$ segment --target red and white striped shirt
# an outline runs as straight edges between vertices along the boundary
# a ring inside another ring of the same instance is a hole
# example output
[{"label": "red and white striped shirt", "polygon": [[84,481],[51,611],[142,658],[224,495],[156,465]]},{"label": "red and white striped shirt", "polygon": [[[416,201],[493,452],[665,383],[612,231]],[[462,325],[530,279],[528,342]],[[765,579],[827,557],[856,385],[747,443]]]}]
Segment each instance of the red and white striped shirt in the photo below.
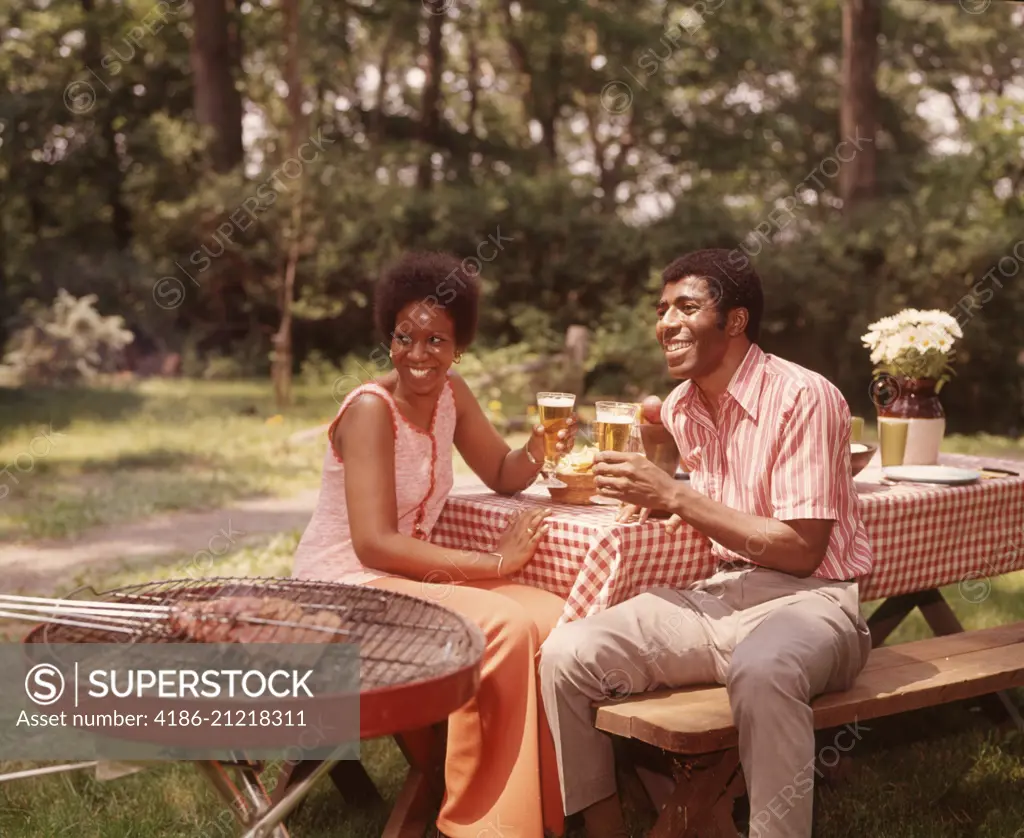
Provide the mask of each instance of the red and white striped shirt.
[{"label": "red and white striped shirt", "polygon": [[[734,509],[750,514],[782,520],[825,519],[835,520],[825,557],[813,576],[846,581],[867,574],[872,568],[872,549],[860,516],[856,490],[851,474],[849,443],[852,415],[840,391],[824,377],[799,365],[765,353],[753,343],[719,401],[717,428],[696,387],[687,380],[674,389],[662,405],[662,421],[674,436],[693,489]],[[745,560],[756,562],[757,547],[751,547],[748,555],[737,554],[712,541],[713,554],[725,561]]]}]

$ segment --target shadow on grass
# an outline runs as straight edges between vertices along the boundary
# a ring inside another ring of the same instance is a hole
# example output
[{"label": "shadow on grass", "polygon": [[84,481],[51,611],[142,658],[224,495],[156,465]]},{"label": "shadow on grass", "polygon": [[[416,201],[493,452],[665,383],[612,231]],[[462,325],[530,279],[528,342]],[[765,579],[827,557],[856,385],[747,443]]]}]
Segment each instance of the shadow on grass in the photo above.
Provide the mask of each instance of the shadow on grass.
[{"label": "shadow on grass", "polygon": [[0,387],[0,440],[21,428],[50,425],[57,431],[68,426],[72,420],[93,420],[107,422],[121,421],[140,408],[145,399],[141,394],[131,391],[73,387],[67,388],[20,388]]},{"label": "shadow on grass", "polygon": [[117,472],[134,469],[149,469],[166,468],[183,469],[191,467],[200,467],[208,469],[228,468],[229,462],[223,458],[200,455],[186,451],[161,447],[137,452],[127,452],[112,458],[91,458],[82,460],[79,465],[84,473],[96,473]]},{"label": "shadow on grass", "polygon": [[823,784],[815,806],[815,834],[839,838],[868,835],[878,838],[967,838],[1003,838],[1024,824],[1024,797],[1020,796],[1023,738],[996,728],[984,714],[970,710],[968,701],[867,722],[863,739],[851,752],[850,771],[837,785]]}]

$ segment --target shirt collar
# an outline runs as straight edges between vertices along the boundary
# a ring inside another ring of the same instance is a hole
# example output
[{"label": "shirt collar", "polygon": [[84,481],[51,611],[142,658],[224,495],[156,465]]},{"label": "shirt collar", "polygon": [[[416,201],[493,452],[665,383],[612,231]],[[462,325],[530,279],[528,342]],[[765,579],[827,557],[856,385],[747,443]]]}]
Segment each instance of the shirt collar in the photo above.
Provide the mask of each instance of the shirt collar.
[{"label": "shirt collar", "polygon": [[[744,358],[734,373],[726,389],[727,393],[739,404],[752,420],[757,420],[765,372],[766,354],[755,344],[751,344]],[[684,390],[678,401],[678,408],[693,419],[697,389],[691,380],[683,383]]]},{"label": "shirt collar", "polygon": [[746,355],[734,374],[726,390],[738,404],[742,407],[752,420],[757,421],[760,400],[764,382],[766,355],[756,344],[751,344]]}]

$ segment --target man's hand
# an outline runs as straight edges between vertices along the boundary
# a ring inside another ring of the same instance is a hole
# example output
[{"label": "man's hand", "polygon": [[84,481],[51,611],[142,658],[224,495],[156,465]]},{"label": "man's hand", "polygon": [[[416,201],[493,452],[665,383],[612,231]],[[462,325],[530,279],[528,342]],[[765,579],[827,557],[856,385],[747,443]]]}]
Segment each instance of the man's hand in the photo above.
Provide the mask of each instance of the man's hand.
[{"label": "man's hand", "polygon": [[596,486],[600,495],[642,508],[670,510],[676,495],[676,481],[642,454],[607,451],[596,454],[593,470]]}]

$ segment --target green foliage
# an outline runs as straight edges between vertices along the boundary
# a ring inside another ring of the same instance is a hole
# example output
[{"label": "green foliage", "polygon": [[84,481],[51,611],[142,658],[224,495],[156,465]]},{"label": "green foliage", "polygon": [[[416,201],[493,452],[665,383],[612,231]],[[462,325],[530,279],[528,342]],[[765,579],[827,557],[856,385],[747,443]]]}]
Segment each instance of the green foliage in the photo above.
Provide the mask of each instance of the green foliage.
[{"label": "green foliage", "polygon": [[637,296],[633,305],[608,312],[603,318],[595,334],[595,338],[588,362],[588,392],[593,396],[611,396],[620,395],[637,400],[652,393],[663,396],[678,383],[668,378],[663,354],[655,338],[656,313],[655,308],[661,289],[660,275],[654,273]]},{"label": "green foliage", "polygon": [[77,298],[60,288],[56,298],[48,309],[32,302],[26,305],[22,315],[28,323],[15,331],[8,343],[4,360],[5,371],[19,383],[38,385],[66,385],[93,379],[98,373],[113,371],[122,349],[134,340],[132,333],[124,327],[124,320],[120,315],[102,316],[95,308],[96,294]]},{"label": "green foliage", "polygon": [[[385,264],[406,248],[436,248],[481,260],[486,295],[481,315],[481,351],[523,342],[534,352],[558,351],[569,324],[595,329],[589,384],[598,390],[664,389],[641,296],[651,275],[685,250],[708,246],[743,247],[766,279],[765,347],[828,374],[865,413],[871,366],[858,340],[868,322],[903,306],[952,309],[1020,242],[1024,204],[1020,81],[1024,26],[1014,4],[994,3],[981,14],[966,14],[958,4],[883,3],[878,74],[877,197],[859,213],[840,215],[837,178],[821,171],[839,143],[842,3],[737,0],[714,5],[696,30],[677,25],[692,3],[640,3],[625,11],[611,0],[446,4],[437,130],[428,130],[423,113],[429,18],[422,5],[399,0],[333,5],[302,3],[302,57],[309,137],[320,138],[286,174],[280,3],[237,5],[246,70],[240,82],[248,112],[246,165],[219,175],[208,166],[207,137],[196,125],[189,49],[194,32],[191,4],[173,4],[165,25],[134,46],[125,38],[154,8],[142,2],[58,6],[30,0],[0,22],[0,183],[0,312],[17,312],[25,300],[95,293],[100,310],[118,312],[144,345],[181,353],[193,375],[266,374],[294,201],[303,205],[295,312],[295,366],[311,380],[380,374],[375,361],[343,371],[345,356],[369,358],[376,344],[369,313],[374,281]],[[1017,274],[984,286],[996,295],[969,316],[953,382],[942,393],[953,428],[1009,431],[1024,427],[1017,349],[1024,343],[1019,261]],[[165,279],[183,292],[180,304],[168,309],[154,291]],[[68,85],[91,83],[96,100],[83,112]],[[117,73],[105,72],[95,57],[123,55]]]}]

